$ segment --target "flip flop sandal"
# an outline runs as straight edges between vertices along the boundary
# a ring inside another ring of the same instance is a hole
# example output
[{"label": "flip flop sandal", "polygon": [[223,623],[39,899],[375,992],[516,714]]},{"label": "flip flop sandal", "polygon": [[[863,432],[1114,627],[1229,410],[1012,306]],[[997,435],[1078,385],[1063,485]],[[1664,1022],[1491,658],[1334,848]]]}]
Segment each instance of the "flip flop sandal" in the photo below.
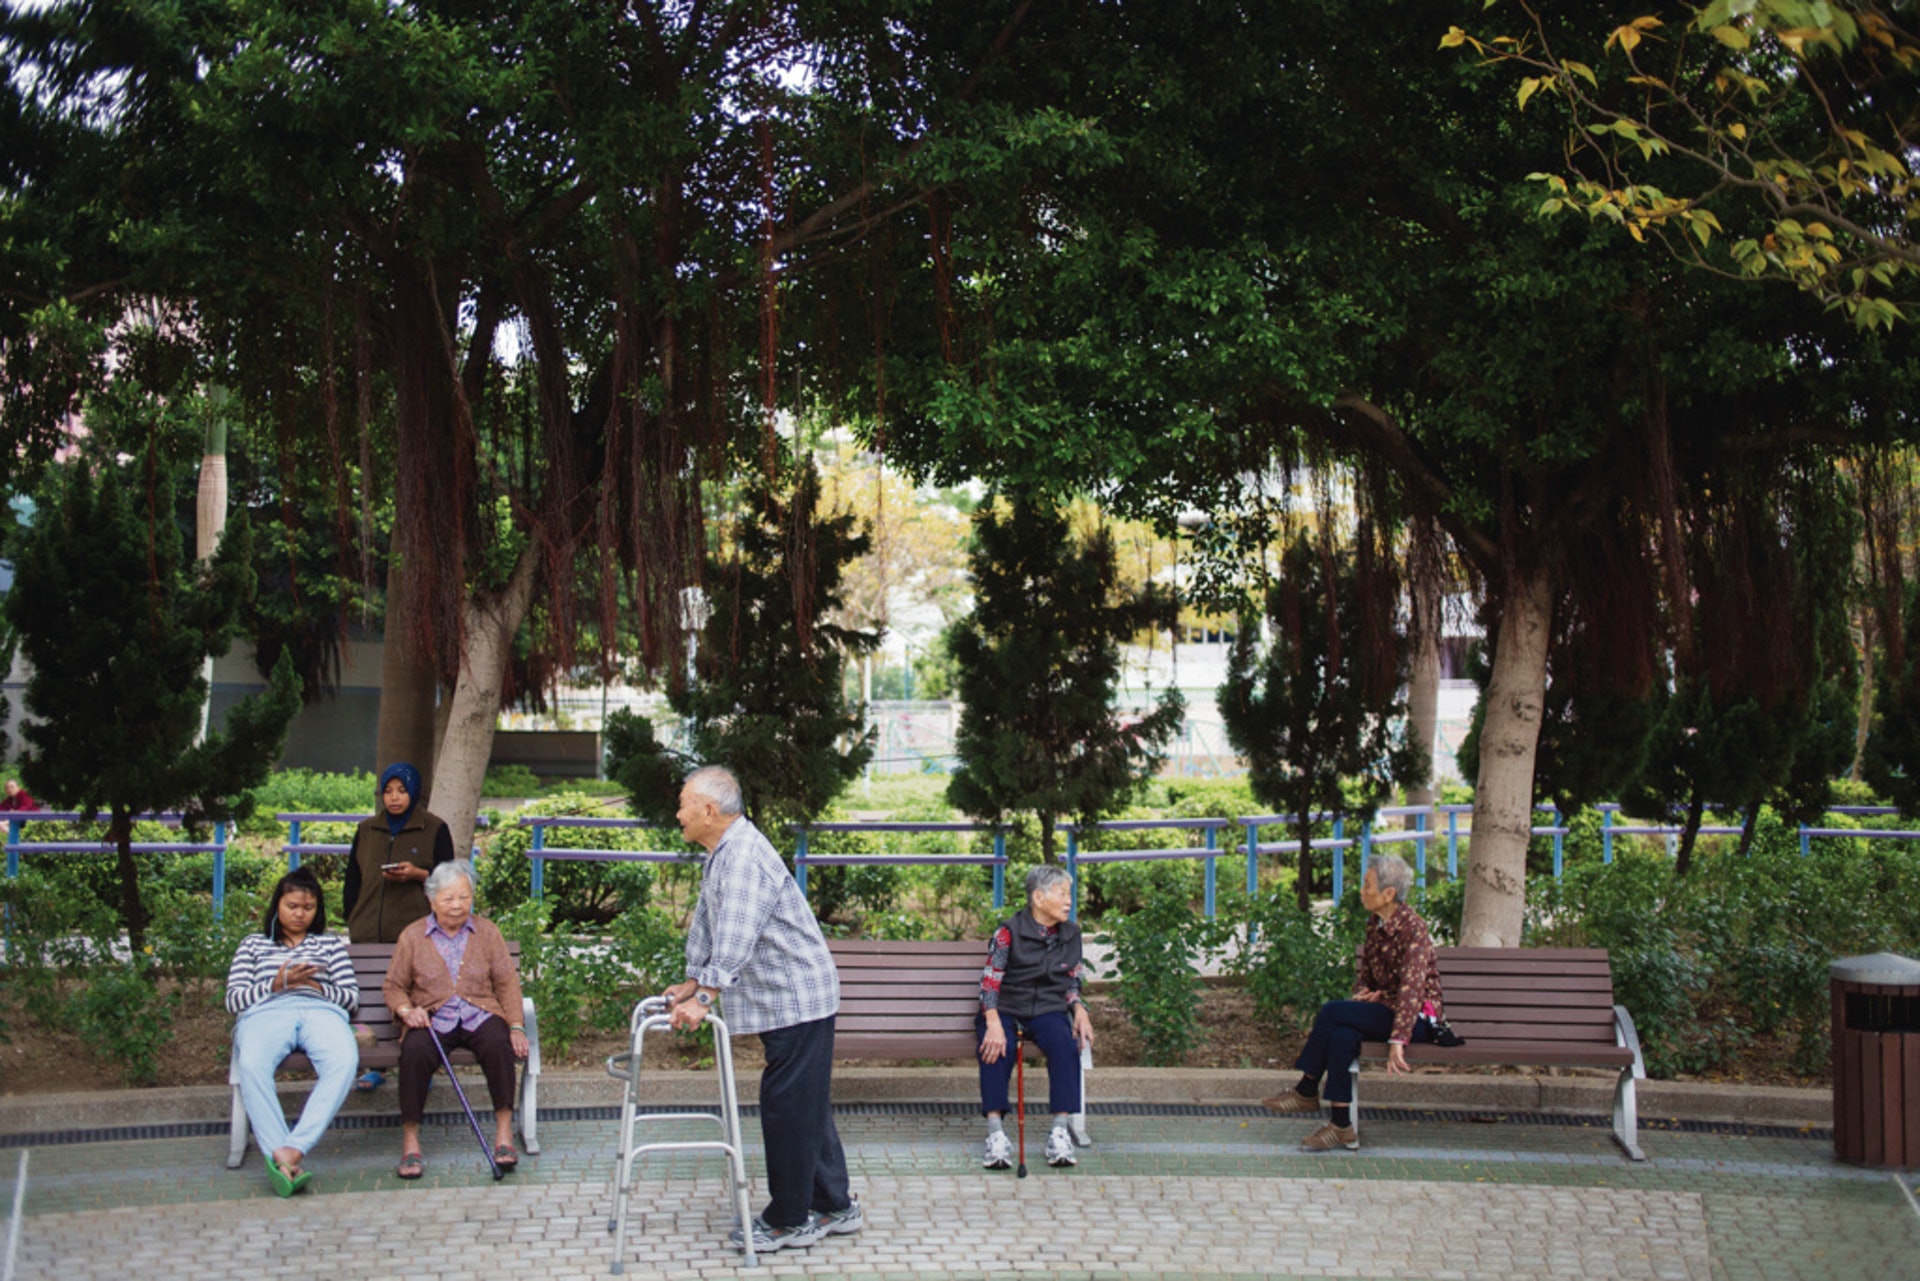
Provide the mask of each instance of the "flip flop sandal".
[{"label": "flip flop sandal", "polygon": [[514,1147],[509,1142],[496,1145],[493,1151],[494,1160],[497,1167],[504,1171],[511,1171],[517,1168],[518,1157]]},{"label": "flip flop sandal", "polygon": [[266,1166],[269,1179],[277,1195],[283,1198],[292,1196],[296,1189],[295,1180],[269,1155],[266,1159]]},{"label": "flip flop sandal", "polygon": [[354,1089],[359,1092],[370,1092],[378,1089],[384,1081],[384,1076],[382,1072],[370,1069],[357,1078],[354,1083]]},{"label": "flip flop sandal", "polygon": [[404,1155],[395,1172],[398,1178],[411,1180],[420,1178],[424,1172],[424,1159],[421,1153],[409,1153]]}]

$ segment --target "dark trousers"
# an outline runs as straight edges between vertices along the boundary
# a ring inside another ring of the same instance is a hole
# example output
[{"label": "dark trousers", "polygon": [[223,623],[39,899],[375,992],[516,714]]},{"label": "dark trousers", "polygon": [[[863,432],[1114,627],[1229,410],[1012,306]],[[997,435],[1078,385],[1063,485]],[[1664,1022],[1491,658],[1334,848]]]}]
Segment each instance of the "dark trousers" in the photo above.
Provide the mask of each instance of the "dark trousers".
[{"label": "dark trousers", "polygon": [[831,1017],[761,1033],[767,1063],[761,1077],[760,1112],[770,1200],[762,1218],[775,1229],[803,1224],[811,1210],[827,1213],[843,1210],[851,1203],[847,1166],[832,1111],[831,1082],[835,1019]]},{"label": "dark trousers", "polygon": [[[486,1077],[494,1111],[513,1108],[515,1095],[515,1061],[508,1024],[499,1016],[490,1016],[471,1033],[457,1026],[450,1032],[440,1033],[440,1041],[449,1054],[462,1045],[472,1051]],[[418,1124],[422,1117],[434,1073],[440,1066],[439,1055],[427,1029],[409,1028],[401,1042],[398,1090],[401,1121]]]},{"label": "dark trousers", "polygon": [[[1329,1103],[1350,1104],[1352,1096],[1351,1066],[1358,1055],[1362,1041],[1385,1041],[1393,1030],[1394,1008],[1377,1002],[1342,1000],[1322,1005],[1295,1067],[1305,1075],[1315,1078],[1326,1077],[1323,1096]],[[1431,1027],[1423,1020],[1416,1020],[1412,1039],[1417,1042],[1431,1041]]]},{"label": "dark trousers", "polygon": [[[1080,1051],[1073,1036],[1071,1015],[1063,1011],[1038,1015],[1024,1021],[1027,1038],[1040,1048],[1047,1061],[1050,1109],[1056,1115],[1081,1111]],[[1024,1022],[997,1010],[1006,1039],[1008,1050],[996,1063],[979,1063],[979,1073],[982,1113],[1010,1112],[1008,1086],[1015,1070],[1016,1028]],[[985,1013],[976,1015],[976,1043],[985,1036]]]}]

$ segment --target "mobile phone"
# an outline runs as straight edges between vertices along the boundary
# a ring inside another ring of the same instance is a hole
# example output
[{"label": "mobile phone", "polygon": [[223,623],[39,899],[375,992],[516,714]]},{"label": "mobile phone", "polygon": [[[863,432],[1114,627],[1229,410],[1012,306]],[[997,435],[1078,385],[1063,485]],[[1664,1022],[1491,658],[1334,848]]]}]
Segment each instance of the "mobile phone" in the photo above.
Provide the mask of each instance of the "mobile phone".
[{"label": "mobile phone", "polygon": [[390,862],[381,865],[381,870],[389,870],[409,866],[404,862]]}]

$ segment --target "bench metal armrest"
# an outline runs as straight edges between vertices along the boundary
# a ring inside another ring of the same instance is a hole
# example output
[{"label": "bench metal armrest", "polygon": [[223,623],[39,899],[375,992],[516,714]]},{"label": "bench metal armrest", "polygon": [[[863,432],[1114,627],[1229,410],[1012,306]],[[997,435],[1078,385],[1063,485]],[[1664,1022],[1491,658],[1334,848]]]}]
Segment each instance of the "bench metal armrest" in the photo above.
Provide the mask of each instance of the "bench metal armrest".
[{"label": "bench metal armrest", "polygon": [[1614,1004],[1616,1044],[1632,1051],[1633,1059],[1631,1071],[1634,1079],[1645,1079],[1646,1075],[1641,1045],[1632,1016],[1623,1004]]}]

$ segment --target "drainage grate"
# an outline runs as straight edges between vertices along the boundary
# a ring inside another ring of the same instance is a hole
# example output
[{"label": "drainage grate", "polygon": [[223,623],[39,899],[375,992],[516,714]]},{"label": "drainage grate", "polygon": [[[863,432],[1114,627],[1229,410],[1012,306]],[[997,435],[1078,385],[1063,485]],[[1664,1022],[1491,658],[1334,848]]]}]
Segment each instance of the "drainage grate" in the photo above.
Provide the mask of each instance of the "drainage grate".
[{"label": "drainage grate", "polygon": [[[223,1136],[230,1130],[226,1121],[198,1121],[0,1135],[0,1150],[81,1144]],[[1611,1119],[1597,1115],[1513,1111],[1363,1107],[1367,1120],[1516,1125],[1611,1130]],[[1642,1131],[1832,1141],[1830,1128],[1651,1118],[1640,1121]],[[1258,1105],[1222,1104],[1095,1103],[1090,1110],[1095,1117],[1263,1118],[1270,1115]],[[878,1102],[835,1105],[841,1116],[977,1116],[977,1105],[959,1102]],[[621,1113],[616,1105],[541,1108],[541,1123],[616,1121]],[[398,1128],[398,1115],[349,1114],[335,1117],[331,1127],[344,1130],[369,1130]],[[649,1113],[710,1114],[711,1106],[650,1106]],[[426,1124],[458,1125],[464,1114],[445,1111],[424,1114]],[[1044,1103],[1029,1104],[1029,1115],[1046,1115]],[[757,1116],[758,1106],[742,1104],[743,1117]]]}]

